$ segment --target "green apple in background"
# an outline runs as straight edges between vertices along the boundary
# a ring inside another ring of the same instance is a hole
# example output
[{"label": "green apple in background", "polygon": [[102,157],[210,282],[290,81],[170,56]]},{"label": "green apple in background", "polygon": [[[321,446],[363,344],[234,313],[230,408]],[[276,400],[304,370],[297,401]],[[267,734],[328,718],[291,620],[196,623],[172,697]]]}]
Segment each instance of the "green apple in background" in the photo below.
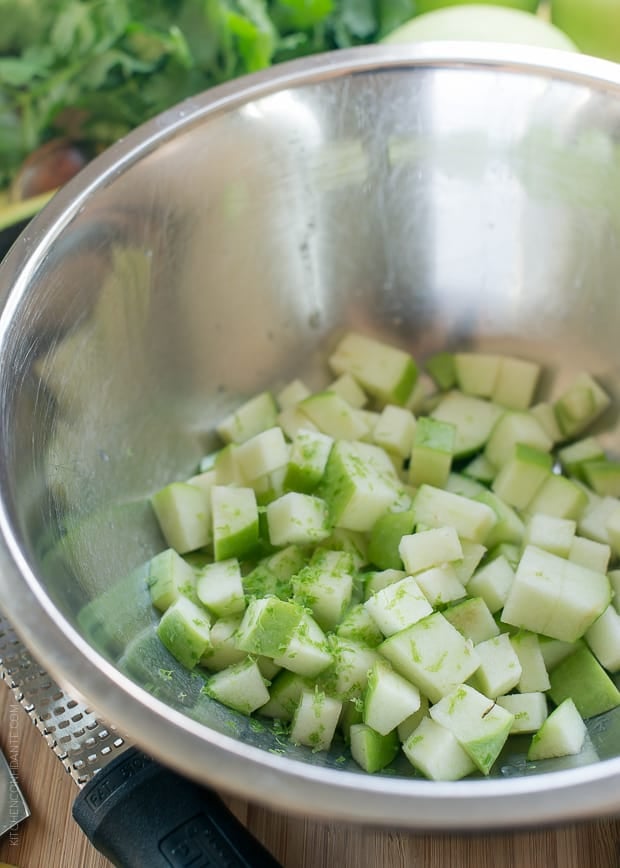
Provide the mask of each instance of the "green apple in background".
[{"label": "green apple in background", "polygon": [[583,52],[611,60],[620,62],[620,0],[551,0],[551,15],[553,23],[567,34]]},{"label": "green apple in background", "polygon": [[539,17],[522,11],[483,4],[471,4],[442,9],[418,16],[388,34],[381,42],[389,44],[439,40],[466,40],[522,44],[578,52],[578,48],[565,33]]},{"label": "green apple in background", "polygon": [[482,5],[492,5],[508,7],[521,10],[527,12],[535,12],[539,5],[539,0],[416,0],[415,5],[416,14],[419,15],[446,7],[463,5],[465,3],[474,3]]}]

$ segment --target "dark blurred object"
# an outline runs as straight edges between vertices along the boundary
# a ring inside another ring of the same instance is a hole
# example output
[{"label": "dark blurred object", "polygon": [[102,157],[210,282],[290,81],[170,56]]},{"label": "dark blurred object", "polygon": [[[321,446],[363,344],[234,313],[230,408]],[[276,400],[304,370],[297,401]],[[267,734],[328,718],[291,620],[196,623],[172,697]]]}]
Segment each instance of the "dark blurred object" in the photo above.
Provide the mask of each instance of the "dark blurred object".
[{"label": "dark blurred object", "polygon": [[12,245],[31,220],[27,219],[13,224],[12,225],[0,230],[0,261],[7,253]]},{"label": "dark blurred object", "polygon": [[10,201],[22,201],[60,187],[74,176],[87,163],[87,158],[80,148],[69,140],[63,138],[50,141],[35,150],[23,163],[11,186],[10,193]]}]

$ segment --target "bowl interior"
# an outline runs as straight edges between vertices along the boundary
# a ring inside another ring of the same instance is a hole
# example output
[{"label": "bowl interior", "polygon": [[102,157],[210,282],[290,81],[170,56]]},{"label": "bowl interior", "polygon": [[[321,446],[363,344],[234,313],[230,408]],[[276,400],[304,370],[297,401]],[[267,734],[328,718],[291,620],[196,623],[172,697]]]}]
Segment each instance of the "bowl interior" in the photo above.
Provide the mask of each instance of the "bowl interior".
[{"label": "bowl interior", "polygon": [[[421,360],[439,348],[493,349],[541,361],[549,372],[540,396],[553,394],[583,368],[594,374],[618,398],[620,303],[620,89],[542,69],[470,63],[404,64],[326,75],[217,105],[206,100],[179,110],[171,127],[157,121],[110,153],[69,188],[74,197],[50,226],[40,217],[27,257],[15,252],[2,271],[2,287],[15,284],[1,342],[2,454],[3,496],[12,531],[55,612],[81,634],[98,654],[112,661],[147,691],[220,732],[309,763],[354,769],[341,742],[326,756],[290,746],[265,722],[251,723],[206,699],[157,642],[142,564],[164,545],[151,514],[148,496],[170,480],[187,478],[213,444],[213,425],[246,397],[301,375],[313,388],[329,381],[325,358],[343,331],[353,329],[409,349]],[[612,713],[592,723],[592,749],[576,759],[527,765],[522,745],[513,746],[496,766],[500,777],[547,771],[620,754],[620,719]],[[604,441],[612,451],[619,444],[615,433]],[[414,775],[405,762],[395,772]]]}]

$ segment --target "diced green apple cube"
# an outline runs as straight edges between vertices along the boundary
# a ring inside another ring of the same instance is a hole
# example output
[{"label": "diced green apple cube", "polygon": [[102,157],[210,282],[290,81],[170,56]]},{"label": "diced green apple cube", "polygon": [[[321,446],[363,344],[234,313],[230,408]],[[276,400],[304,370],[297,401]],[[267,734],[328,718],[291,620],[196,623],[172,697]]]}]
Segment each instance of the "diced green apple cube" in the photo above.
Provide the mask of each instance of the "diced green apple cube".
[{"label": "diced green apple cube", "polygon": [[460,602],[454,603],[443,611],[444,616],[465,638],[470,640],[476,645],[499,634],[499,628],[489,608],[481,597],[470,597]]},{"label": "diced green apple cube", "polygon": [[463,554],[463,558],[458,562],[452,564],[458,579],[463,585],[467,585],[481,561],[487,550],[485,546],[462,538],[461,543]]},{"label": "diced green apple cube", "polygon": [[564,439],[556,418],[553,404],[549,402],[541,402],[529,408],[530,414],[536,418],[547,435],[555,444]]},{"label": "diced green apple cube", "polygon": [[259,532],[258,510],[255,492],[250,488],[215,485],[211,490],[211,507],[212,511],[214,556],[217,561],[235,557],[240,558],[252,551],[258,542]]},{"label": "diced green apple cube", "polygon": [[572,698],[581,716],[585,719],[601,714],[620,705],[620,693],[612,680],[589,649],[585,645],[581,645],[569,656],[556,665],[550,673],[551,687],[549,693],[554,702],[559,705],[567,698]]},{"label": "diced green apple cube", "polygon": [[606,459],[586,461],[580,466],[586,483],[600,496],[620,497],[620,462]]},{"label": "diced green apple cube", "polygon": [[149,573],[147,581],[153,605],[162,613],[182,595],[192,598],[195,594],[196,582],[194,571],[179,555],[174,549],[170,548],[153,557],[149,564]]},{"label": "diced green apple cube", "polygon": [[353,640],[338,636],[332,635],[329,642],[329,647],[334,661],[321,675],[319,681],[328,694],[343,700],[362,697],[366,689],[368,681],[368,674],[374,664],[380,657],[376,650]]},{"label": "diced green apple cube", "polygon": [[273,395],[269,392],[262,392],[244,403],[222,421],[216,428],[218,435],[227,443],[242,443],[262,431],[274,427],[277,423],[277,408]]},{"label": "diced green apple cube", "polygon": [[455,390],[445,395],[431,413],[431,418],[455,425],[454,456],[457,458],[467,456],[483,448],[500,416],[504,413],[504,409],[483,399],[464,394]]},{"label": "diced green apple cube", "polygon": [[364,604],[358,603],[350,608],[336,629],[337,636],[350,639],[373,648],[377,647],[383,640],[384,636]]},{"label": "diced green apple cube", "polygon": [[582,749],[586,735],[586,726],[573,701],[568,697],[548,716],[538,731],[533,737],[527,756],[528,761],[536,761],[555,757],[578,754]]},{"label": "diced green apple cube", "polygon": [[588,500],[585,491],[574,482],[562,476],[552,473],[544,481],[528,505],[527,509],[530,514],[543,514],[565,519],[579,520],[587,506]]},{"label": "diced green apple cube", "polygon": [[400,746],[396,731],[382,735],[365,724],[361,723],[350,727],[349,735],[351,755],[360,767],[369,773],[376,773],[390,764],[397,756]]},{"label": "diced green apple cube", "polygon": [[413,389],[417,378],[417,368],[411,356],[405,352],[396,348],[360,334],[349,333],[342,338],[329,360],[329,365],[336,375],[347,373],[351,374],[368,394],[386,403],[391,403],[401,406],[405,404]]},{"label": "diced green apple cube", "polygon": [[[351,556],[354,570],[360,570],[369,564],[367,535],[361,533],[340,528],[333,528],[330,533],[321,544],[324,548],[333,550],[346,552]],[[361,588],[362,583],[361,578],[357,584]]]},{"label": "diced green apple cube", "polygon": [[420,693],[420,705],[417,711],[410,715],[398,725],[397,730],[400,741],[404,743],[409,737],[418,727],[424,718],[428,717],[429,705],[429,701],[427,697]]},{"label": "diced green apple cube", "polygon": [[581,373],[576,378],[571,386],[555,403],[554,408],[557,420],[562,431],[566,437],[573,437],[583,430],[604,412],[611,402],[608,395],[588,373]]},{"label": "diced green apple cube", "polygon": [[583,640],[577,640],[577,642],[565,642],[545,636],[539,635],[539,645],[546,669],[549,673],[560,663],[584,645]]},{"label": "diced green apple cube", "polygon": [[585,477],[582,471],[582,467],[585,462],[601,460],[605,458],[605,453],[603,448],[595,437],[588,437],[583,439],[573,442],[565,446],[558,451],[558,457],[565,472],[569,475],[577,478],[584,482],[586,481]]},{"label": "diced green apple cube", "polygon": [[368,397],[353,376],[346,371],[329,385],[326,390],[335,392],[341,396],[350,406],[356,409],[362,409],[368,402]]},{"label": "diced green apple cube", "polygon": [[510,712],[470,686],[462,684],[430,708],[430,715],[432,719],[452,732],[459,743],[482,773],[487,775],[504,745],[512,728],[514,717]]},{"label": "diced green apple cube", "polygon": [[240,444],[235,453],[236,460],[244,479],[251,482],[285,466],[289,460],[289,450],[281,428],[276,426],[258,433]]},{"label": "diced green apple cube", "polygon": [[493,482],[492,491],[508,504],[518,509],[524,510],[534,497],[551,472],[552,466],[552,458],[548,453],[519,442],[514,448],[512,455],[499,470]]},{"label": "diced green apple cube", "polygon": [[285,649],[273,658],[274,664],[308,678],[315,678],[331,664],[333,659],[325,635],[318,624],[308,613],[304,612],[301,620],[295,629]]},{"label": "diced green apple cube", "polygon": [[265,681],[255,660],[249,659],[233,665],[213,675],[205,684],[203,692],[225,705],[244,714],[249,715],[269,701],[269,695]]},{"label": "diced green apple cube", "polygon": [[363,722],[381,734],[386,735],[397,727],[400,723],[419,709],[420,705],[420,694],[417,688],[393,670],[388,664],[378,660],[369,673],[368,684],[364,700]]},{"label": "diced green apple cube", "polygon": [[299,378],[295,378],[280,390],[276,396],[276,401],[280,410],[285,410],[296,405],[311,394],[311,391],[305,383]]},{"label": "diced green apple cube", "polygon": [[402,570],[392,569],[384,569],[386,570],[374,571],[364,574],[365,581],[364,586],[364,599],[367,600],[379,591],[388,586],[403,579],[407,576],[406,572]]},{"label": "diced green apple cube", "polygon": [[490,698],[495,698],[508,692],[517,686],[521,677],[522,670],[520,662],[507,634],[503,634],[493,637],[476,645],[476,653],[480,660],[480,665],[470,680],[471,685]]},{"label": "diced green apple cube", "polygon": [[246,482],[237,460],[238,443],[230,443],[219,451],[215,459],[214,467],[216,484],[221,486],[234,485],[245,486]]},{"label": "diced green apple cube", "polygon": [[216,484],[216,472],[214,467],[209,469],[189,478],[186,482],[189,484],[199,488],[209,496],[212,485]]},{"label": "diced green apple cube", "polygon": [[576,531],[576,521],[568,519],[561,519],[554,516],[548,516],[537,512],[529,518],[526,527],[523,542],[524,546],[533,545],[564,558],[569,557]]},{"label": "diced green apple cube", "polygon": [[266,507],[266,512],[270,543],[275,546],[286,546],[292,544],[302,545],[320,542],[329,536],[330,530],[328,507],[324,500],[316,496],[295,492],[290,492],[273,501]]},{"label": "diced green apple cube", "polygon": [[379,647],[380,653],[389,660],[397,671],[414,684],[433,702],[437,702],[457,685],[468,679],[478,667],[480,662],[471,644],[439,613],[433,613],[386,639]]},{"label": "diced green apple cube", "polygon": [[324,630],[333,630],[342,618],[351,601],[353,582],[352,574],[353,566],[351,557],[347,552],[332,551],[318,548],[315,552],[310,561],[292,580],[292,584],[295,600],[310,610],[318,623]]},{"label": "diced green apple cube", "polygon": [[448,563],[441,566],[433,567],[415,574],[415,579],[419,587],[430,604],[434,608],[453,601],[461,599],[466,596],[466,590],[457,577],[454,567]]},{"label": "diced green apple cube", "polygon": [[499,696],[496,700],[497,704],[512,714],[514,719],[510,734],[526,734],[538,732],[548,716],[547,700],[544,692],[529,692]]},{"label": "diced green apple cube", "polygon": [[453,456],[456,432],[455,426],[450,423],[427,417],[422,417],[417,420],[411,452],[408,477],[411,485],[418,486],[425,483],[439,487],[444,486],[449,475]]},{"label": "diced green apple cube", "polygon": [[427,372],[442,391],[446,391],[452,388],[456,382],[456,373],[454,353],[442,351],[435,354],[426,361],[425,366]]},{"label": "diced green apple cube", "polygon": [[488,460],[498,469],[503,467],[512,457],[517,444],[521,444],[543,452],[549,452],[554,444],[535,417],[528,412],[506,411],[499,419],[493,429],[487,442],[484,453]]},{"label": "diced green apple cube", "polygon": [[521,667],[521,675],[516,688],[522,693],[532,693],[548,691],[550,684],[549,677],[537,634],[524,631],[520,631],[510,638],[511,645],[519,660]]},{"label": "diced green apple cube", "polygon": [[318,428],[302,410],[296,404],[283,410],[277,415],[277,423],[289,439],[293,441],[299,430],[307,430],[318,431]]},{"label": "diced green apple cube", "polygon": [[368,557],[371,562],[380,569],[399,569],[403,566],[399,548],[402,537],[412,533],[414,526],[415,517],[412,509],[399,512],[387,512],[378,519],[371,529],[368,546]]},{"label": "diced green apple cube", "polygon": [[334,392],[324,391],[313,394],[298,404],[298,408],[316,425],[319,431],[335,439],[350,440],[354,441],[359,439],[367,433],[368,429],[366,424],[351,406],[339,395]]},{"label": "diced green apple cube", "polygon": [[320,751],[327,750],[331,744],[342,709],[342,704],[339,700],[329,697],[317,690],[304,690],[301,694],[300,700],[293,717],[290,733],[291,742],[312,747],[314,751]]},{"label": "diced green apple cube", "polygon": [[203,490],[185,482],[173,482],[154,494],[150,500],[167,544],[181,554],[206,546],[211,541],[211,513],[209,497]]},{"label": "diced green apple cube", "polygon": [[307,493],[312,493],[322,478],[333,443],[333,438],[320,432],[303,429],[298,430],[293,440],[291,451],[284,480],[284,489]]},{"label": "diced green apple cube", "polygon": [[399,554],[406,571],[412,575],[433,567],[458,561],[463,558],[463,550],[458,535],[453,527],[444,527],[402,536],[399,546]]},{"label": "diced green apple cube", "polygon": [[317,492],[329,503],[330,520],[335,526],[355,531],[370,531],[378,519],[398,502],[399,495],[398,486],[395,479],[386,472],[387,468],[378,469],[376,462],[373,458],[377,453],[366,451],[371,448],[366,444],[338,441],[334,445],[330,453],[323,480]]},{"label": "diced green apple cube", "polygon": [[403,750],[410,763],[428,779],[436,781],[457,781],[467,776],[476,770],[476,765],[454,736],[452,732],[429,717],[424,717],[416,729],[411,733],[403,744]]},{"label": "diced green apple cube", "polygon": [[614,606],[610,605],[586,632],[584,637],[587,644],[603,667],[611,673],[617,673],[620,669],[620,616]]},{"label": "diced green apple cube", "polygon": [[486,457],[483,453],[479,453],[463,468],[463,474],[486,485],[491,484],[497,473],[497,469]]},{"label": "diced green apple cube", "polygon": [[243,612],[245,608],[245,599],[240,567],[238,560],[234,558],[205,565],[198,573],[196,588],[198,600],[210,611],[218,617],[225,617]]},{"label": "diced green apple cube", "polygon": [[394,405],[388,404],[383,409],[372,431],[372,441],[390,453],[404,459],[410,455],[416,427],[416,419],[410,410]]},{"label": "diced green apple cube", "polygon": [[295,603],[278,599],[277,597],[267,597],[250,600],[238,629],[236,643],[238,648],[250,654],[276,657],[286,650],[295,631],[305,615],[303,608]]},{"label": "diced green apple cube", "polygon": [[538,364],[511,357],[501,357],[498,374],[490,398],[495,402],[511,409],[524,410],[528,408],[532,402],[542,367]]},{"label": "diced green apple cube", "polygon": [[489,506],[426,484],[420,487],[414,499],[413,507],[417,525],[422,524],[430,528],[453,527],[461,538],[483,544],[496,522],[496,515]]},{"label": "diced green apple cube", "polygon": [[259,709],[261,716],[287,721],[291,720],[298,705],[303,691],[308,690],[313,690],[313,681],[286,670],[281,670],[275,678],[269,689],[269,701]]},{"label": "diced green apple cube", "polygon": [[471,596],[477,596],[482,598],[493,615],[497,612],[506,604],[514,578],[514,572],[505,556],[500,555],[478,569],[466,585],[467,593]]},{"label": "diced green apple cube", "polygon": [[614,523],[620,503],[617,498],[607,497],[601,498],[593,493],[589,504],[578,519],[578,532],[583,536],[601,543],[613,545],[607,529],[608,522]]},{"label": "diced green apple cube", "polygon": [[490,399],[494,391],[500,370],[501,356],[472,352],[470,353],[458,353],[454,355],[456,378],[460,389],[466,394]]},{"label": "diced green apple cube", "polygon": [[495,493],[486,490],[474,497],[477,502],[486,504],[494,511],[496,518],[496,523],[487,536],[485,544],[488,548],[492,548],[502,543],[510,543],[521,544],[525,530],[523,521],[514,509]]},{"label": "diced green apple cube", "polygon": [[465,497],[473,499],[478,495],[486,491],[486,486],[474,479],[460,473],[450,472],[444,488],[449,491]]},{"label": "diced green apple cube", "polygon": [[210,628],[210,645],[201,659],[200,664],[212,671],[220,671],[245,659],[248,654],[238,648],[236,642],[236,632],[242,620],[240,616],[231,616],[218,619]]},{"label": "diced green apple cube", "polygon": [[204,609],[186,597],[181,596],[165,611],[157,627],[158,636],[164,645],[177,660],[188,669],[193,669],[204,655],[210,644],[210,617]]},{"label": "diced green apple cube", "polygon": [[374,593],[363,605],[386,638],[398,632],[432,613],[432,606],[416,581],[413,577],[408,576]]},{"label": "diced green apple cube", "polygon": [[573,540],[567,556],[569,560],[573,562],[589,568],[600,573],[607,573],[609,563],[611,556],[611,546],[581,537],[576,536]]}]

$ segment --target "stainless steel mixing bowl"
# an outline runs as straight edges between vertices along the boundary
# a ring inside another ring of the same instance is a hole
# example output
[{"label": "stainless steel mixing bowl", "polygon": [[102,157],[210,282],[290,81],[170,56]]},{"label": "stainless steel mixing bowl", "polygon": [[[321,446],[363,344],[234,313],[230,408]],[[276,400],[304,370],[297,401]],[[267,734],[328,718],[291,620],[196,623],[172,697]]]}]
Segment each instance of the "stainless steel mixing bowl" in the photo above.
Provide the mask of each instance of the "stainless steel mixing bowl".
[{"label": "stainless steel mixing bowl", "polygon": [[[133,657],[123,649],[153,622],[139,565],[162,546],[147,500],[159,486],[190,474],[209,445],[208,431],[225,412],[259,389],[281,385],[296,374],[321,383],[325,356],[343,330],[353,328],[408,347],[420,358],[441,347],[497,348],[539,360],[555,373],[558,387],[582,367],[596,374],[618,397],[620,380],[620,67],[583,57],[523,49],[440,45],[363,49],[311,58],[236,82],[184,103],[146,125],[101,156],[62,191],[20,238],[1,268],[0,384],[1,600],[29,647],[52,674],[158,757],[190,776],[286,809],[334,818],[421,828],[519,826],[620,810],[620,715],[613,712],[590,725],[591,749],[576,760],[527,764],[518,748],[504,755],[493,778],[450,783],[428,783],[403,766],[398,775],[364,775],[335,749],[329,756],[280,744],[275,736],[192,692],[191,682],[158,680],[158,650],[146,637]],[[89,602],[120,581],[97,614]]]}]

